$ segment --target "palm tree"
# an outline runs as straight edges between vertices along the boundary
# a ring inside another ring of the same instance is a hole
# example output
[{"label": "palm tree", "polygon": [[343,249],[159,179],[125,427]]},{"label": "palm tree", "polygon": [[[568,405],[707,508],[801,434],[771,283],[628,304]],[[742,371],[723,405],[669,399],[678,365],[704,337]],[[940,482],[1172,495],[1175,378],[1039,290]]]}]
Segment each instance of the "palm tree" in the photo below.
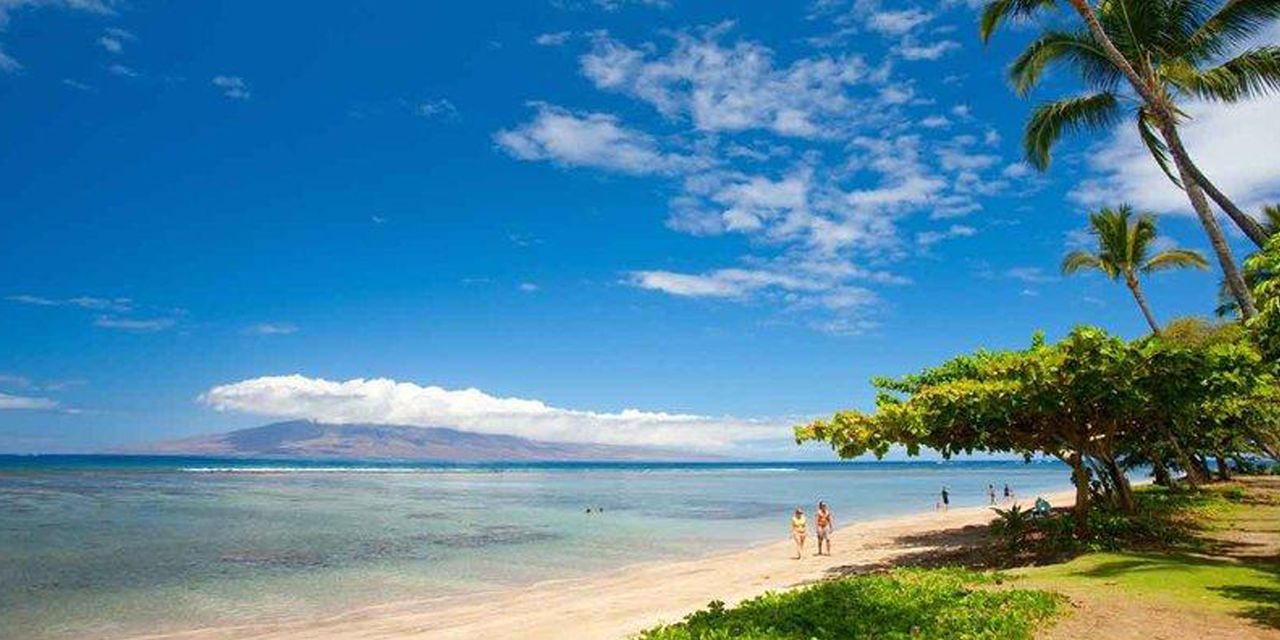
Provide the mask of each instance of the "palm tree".
[{"label": "palm tree", "polygon": [[1153,253],[1153,243],[1157,236],[1154,214],[1143,213],[1133,219],[1134,212],[1129,205],[1123,205],[1116,209],[1104,208],[1089,215],[1090,233],[1097,238],[1097,253],[1081,250],[1072,251],[1062,260],[1062,272],[1069,275],[1084,269],[1093,269],[1101,272],[1114,281],[1123,278],[1155,335],[1160,335],[1161,330],[1140,287],[1138,276],[1166,269],[1192,267],[1202,269],[1207,268],[1207,261],[1198,251],[1174,248]]},{"label": "palm tree", "polygon": [[[1115,124],[1122,116],[1122,102],[1131,104],[1141,138],[1168,177],[1185,191],[1210,240],[1231,291],[1247,319],[1256,313],[1251,295],[1204,195],[1206,191],[1251,240],[1260,246],[1267,240],[1263,229],[1214,185],[1191,159],[1180,138],[1178,127],[1186,117],[1177,99],[1190,97],[1230,103],[1280,90],[1280,47],[1269,45],[1248,49],[1224,61],[1220,59],[1280,16],[1280,0],[1229,0],[1213,11],[1208,0],[1100,0],[1096,9],[1086,0],[1065,0],[1085,22],[1085,30],[1046,30],[1019,55],[1009,70],[1015,91],[1023,96],[1038,84],[1046,68],[1059,63],[1073,67],[1091,93],[1037,106],[1027,126],[1023,144],[1030,163],[1043,171],[1048,167],[1050,150],[1065,131],[1102,128]],[[1057,5],[1057,0],[993,0],[983,12],[980,33],[984,43],[1006,18],[1026,18]]]}]

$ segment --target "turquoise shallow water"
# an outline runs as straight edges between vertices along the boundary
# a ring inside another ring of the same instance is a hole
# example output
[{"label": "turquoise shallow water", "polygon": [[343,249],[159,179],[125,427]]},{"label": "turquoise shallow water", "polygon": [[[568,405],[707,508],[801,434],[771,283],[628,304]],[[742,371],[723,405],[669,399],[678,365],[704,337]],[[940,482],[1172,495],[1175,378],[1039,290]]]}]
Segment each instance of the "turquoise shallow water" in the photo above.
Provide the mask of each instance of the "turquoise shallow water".
[{"label": "turquoise shallow water", "polygon": [[786,537],[789,509],[827,499],[841,524],[932,509],[941,485],[950,487],[954,506],[984,504],[987,483],[1008,483],[1024,497],[1069,486],[1067,468],[1055,463],[1022,464],[1017,462],[596,464],[578,463],[456,465],[70,456],[0,457],[0,638],[62,638],[105,637],[288,617],[320,615],[382,602],[432,598],[584,574],[640,561],[691,557]]}]

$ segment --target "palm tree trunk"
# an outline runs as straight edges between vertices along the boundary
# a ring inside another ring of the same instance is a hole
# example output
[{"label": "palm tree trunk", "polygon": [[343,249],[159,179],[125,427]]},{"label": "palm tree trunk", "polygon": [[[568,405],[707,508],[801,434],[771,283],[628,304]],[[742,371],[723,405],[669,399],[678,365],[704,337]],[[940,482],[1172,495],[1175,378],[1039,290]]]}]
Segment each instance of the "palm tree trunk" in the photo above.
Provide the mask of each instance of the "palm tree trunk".
[{"label": "palm tree trunk", "polygon": [[1227,215],[1246,236],[1260,248],[1264,246],[1269,236],[1267,232],[1257,220],[1242,211],[1203,174],[1196,164],[1192,161],[1181,140],[1176,128],[1171,127],[1172,139],[1168,140],[1170,153],[1176,157],[1180,156],[1197,183],[1203,188],[1205,192]]},{"label": "palm tree trunk", "polygon": [[1158,324],[1141,289],[1136,276],[1131,273],[1126,273],[1126,282],[1152,331],[1153,335],[1160,336],[1161,332]]},{"label": "palm tree trunk", "polygon": [[[1237,266],[1231,250],[1198,182],[1193,177],[1187,163],[1185,153],[1172,153],[1187,195],[1208,237],[1224,274],[1227,286],[1239,305],[1242,319],[1247,320],[1253,318],[1257,313],[1252,296]],[[1168,146],[1172,147],[1177,135],[1173,125],[1167,118],[1159,117],[1157,125]]]}]

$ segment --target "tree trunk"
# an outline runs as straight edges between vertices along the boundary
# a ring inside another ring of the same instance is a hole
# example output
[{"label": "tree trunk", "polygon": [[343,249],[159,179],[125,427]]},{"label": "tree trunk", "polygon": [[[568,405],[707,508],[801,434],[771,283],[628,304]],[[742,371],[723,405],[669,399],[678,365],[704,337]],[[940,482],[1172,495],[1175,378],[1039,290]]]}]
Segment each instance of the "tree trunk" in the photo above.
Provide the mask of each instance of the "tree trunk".
[{"label": "tree trunk", "polygon": [[1111,478],[1118,504],[1121,510],[1126,513],[1132,513],[1135,506],[1134,498],[1131,486],[1124,472],[1112,457],[1103,461],[1108,474]]},{"label": "tree trunk", "polygon": [[1153,335],[1160,336],[1161,332],[1158,324],[1141,289],[1136,275],[1130,273],[1126,273],[1126,282],[1152,331]]},{"label": "tree trunk", "polygon": [[1184,470],[1186,483],[1196,490],[1205,479],[1202,475],[1192,459],[1175,439],[1170,438],[1170,442],[1174,449],[1179,465]]},{"label": "tree trunk", "polygon": [[1212,481],[1213,475],[1208,466],[1206,458],[1198,454],[1193,454],[1191,457],[1193,462],[1196,466],[1201,478],[1202,478],[1206,481]]},{"label": "tree trunk", "polygon": [[1258,221],[1241,210],[1209,180],[1191,159],[1189,153],[1185,150],[1175,128],[1175,136],[1170,151],[1175,154],[1180,154],[1184,157],[1189,171],[1208,196],[1217,204],[1246,236],[1260,248],[1264,246],[1269,236],[1266,231]]},{"label": "tree trunk", "polygon": [[1089,477],[1079,452],[1073,452],[1068,459],[1068,463],[1072,469],[1073,480],[1076,490],[1076,498],[1074,507],[1075,525],[1075,534],[1077,538],[1084,538],[1087,534],[1088,525],[1087,520],[1090,498]]},{"label": "tree trunk", "polygon": [[[1222,269],[1229,289],[1239,305],[1242,318],[1246,320],[1253,318],[1257,313],[1252,296],[1236,264],[1234,257],[1217,220],[1210,208],[1202,190],[1191,174],[1188,168],[1185,154],[1174,153],[1170,150],[1184,185],[1184,189],[1208,237]],[[1160,117],[1158,125],[1166,143],[1172,146],[1171,140],[1177,140],[1172,123]]]},{"label": "tree trunk", "polygon": [[1159,486],[1168,487],[1172,487],[1173,483],[1170,473],[1167,467],[1161,459],[1155,457],[1151,457],[1152,469],[1153,469],[1154,483]]},{"label": "tree trunk", "polygon": [[1215,456],[1215,462],[1218,478],[1223,481],[1228,481],[1232,480],[1229,466],[1225,456],[1220,454]]}]

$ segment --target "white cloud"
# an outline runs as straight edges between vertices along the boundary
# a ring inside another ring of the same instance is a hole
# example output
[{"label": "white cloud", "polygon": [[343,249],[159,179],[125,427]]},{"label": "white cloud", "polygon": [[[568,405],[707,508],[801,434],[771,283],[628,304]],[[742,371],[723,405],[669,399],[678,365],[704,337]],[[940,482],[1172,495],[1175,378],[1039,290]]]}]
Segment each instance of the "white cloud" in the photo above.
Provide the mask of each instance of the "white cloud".
[{"label": "white cloud", "polygon": [[443,98],[424,101],[418,104],[414,109],[414,113],[419,116],[430,119],[449,120],[455,120],[458,116],[458,111],[455,105],[447,99]]},{"label": "white cloud", "polygon": [[1008,269],[1004,272],[1005,276],[1028,284],[1043,283],[1057,281],[1056,277],[1048,275],[1039,267],[1015,267]]},{"label": "white cloud", "polygon": [[919,122],[922,127],[934,129],[948,127],[951,123],[949,119],[941,115],[934,115],[924,118]]},{"label": "white cloud", "polygon": [[56,409],[59,404],[55,401],[47,398],[18,396],[0,392],[0,410],[43,410]]},{"label": "white cloud", "polygon": [[728,23],[697,33],[677,32],[673,48],[667,54],[655,55],[648,49],[632,48],[602,32],[595,35],[593,50],[581,58],[581,71],[600,88],[632,95],[650,104],[668,117],[690,117],[696,129],[707,132],[764,129],[783,136],[802,137],[828,135],[853,118],[859,104],[870,96],[856,96],[851,89],[871,82],[874,75],[859,56],[801,58],[784,67],[775,66],[773,51],[757,42],[741,41],[726,47],[717,40],[732,26]]},{"label": "white cloud", "polygon": [[219,411],[233,411],[280,418],[309,419],[334,423],[374,423],[453,427],[474,432],[507,434],[548,441],[717,449],[740,442],[782,437],[788,433],[786,423],[625,409],[614,413],[560,408],[538,400],[494,396],[474,388],[453,390],[382,378],[333,381],[296,375],[255,378],[215,387],[200,396],[199,401]]},{"label": "white cloud", "polygon": [[134,78],[140,76],[139,72],[132,68],[123,64],[114,63],[107,66],[107,71],[112,74],[117,76]]},{"label": "white cloud", "polygon": [[536,283],[528,282],[523,282],[518,285],[518,289],[523,292],[531,293],[539,291],[540,287]]},{"label": "white cloud", "polygon": [[911,8],[906,10],[888,11],[876,11],[867,20],[867,26],[874,31],[888,35],[903,35],[913,30],[917,27],[931,20],[933,15],[919,9]]},{"label": "white cloud", "polygon": [[541,46],[559,46],[565,44],[572,36],[572,32],[568,31],[561,31],[557,32],[543,33],[534,38],[534,42]]},{"label": "white cloud", "polygon": [[943,40],[929,44],[920,43],[915,38],[907,37],[894,49],[902,58],[909,60],[937,60],[952,51],[960,48],[960,43],[950,40]]},{"label": "white cloud", "polygon": [[656,141],[649,135],[623,126],[615,116],[601,113],[575,113],[553,105],[534,103],[537,113],[533,120],[513,129],[499,131],[494,137],[496,144],[515,157],[524,160],[549,160],[566,166],[599,168],[633,174],[664,173],[691,166],[694,161],[688,157],[661,151]]},{"label": "white cloud", "polygon": [[916,238],[917,244],[926,248],[944,240],[962,237],[969,237],[976,234],[976,229],[963,225],[953,225],[946,229],[938,231],[928,231],[917,233]]},{"label": "white cloud", "polygon": [[0,49],[0,72],[7,73],[13,73],[22,69],[22,65],[17,60],[10,56],[2,49]]},{"label": "white cloud", "polygon": [[697,297],[739,298],[761,290],[775,288],[787,291],[817,292],[828,288],[827,283],[764,270],[734,269],[721,269],[705,274],[688,274],[665,271],[637,271],[630,274],[629,283],[640,288],[660,291],[678,296]]},{"label": "white cloud", "polygon": [[224,96],[233,99],[246,100],[250,98],[251,94],[248,86],[245,80],[239,76],[218,75],[212,78],[211,83],[222,90]]},{"label": "white cloud", "polygon": [[[1280,199],[1280,125],[1280,99],[1273,96],[1235,104],[1195,104],[1185,107],[1191,118],[1182,127],[1182,137],[1193,159],[1218,187],[1246,211],[1255,212],[1263,205]],[[1194,215],[1185,194],[1168,180],[1139,139],[1134,128],[1125,123],[1088,154],[1088,163],[1095,175],[1081,182],[1072,192],[1072,198],[1088,206],[1114,205],[1118,198],[1139,208],[1170,214]]]},{"label": "white cloud", "polygon": [[125,41],[131,41],[135,39],[131,33],[123,29],[115,28],[108,28],[98,40],[99,45],[103,47],[108,53],[118,54],[123,52]]},{"label": "white cloud", "polygon": [[110,329],[134,332],[157,332],[173,327],[177,322],[171,318],[155,318],[145,319],[127,318],[115,316],[100,316],[94,320],[94,326]]},{"label": "white cloud", "polygon": [[122,297],[114,298],[106,298],[91,296],[80,296],[64,299],[56,299],[26,294],[7,296],[7,300],[18,303],[39,306],[69,306],[101,311],[109,311],[121,313],[131,311],[134,305],[131,299]]},{"label": "white cloud", "polygon": [[298,331],[298,327],[291,323],[259,323],[248,328],[246,332],[252,335],[269,336],[294,334]]}]

